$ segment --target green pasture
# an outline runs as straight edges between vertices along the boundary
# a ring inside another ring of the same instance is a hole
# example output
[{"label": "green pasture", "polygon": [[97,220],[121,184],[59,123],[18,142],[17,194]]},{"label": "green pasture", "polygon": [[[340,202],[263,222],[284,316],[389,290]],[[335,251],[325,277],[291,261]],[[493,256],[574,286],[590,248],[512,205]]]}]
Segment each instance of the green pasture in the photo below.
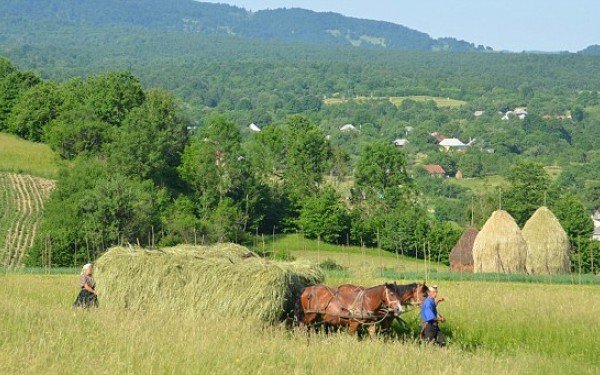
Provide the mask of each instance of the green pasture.
[{"label": "green pasture", "polygon": [[58,171],[58,156],[52,151],[48,145],[40,143],[36,143],[24,140],[16,136],[3,133],[0,133],[0,172],[6,172],[26,174],[47,178],[56,178]]},{"label": "green pasture", "polygon": [[467,102],[455,99],[430,96],[414,96],[392,97],[373,97],[359,96],[351,99],[343,98],[327,98],[322,101],[326,105],[334,105],[343,104],[352,101],[359,102],[363,102],[371,100],[388,100],[395,105],[401,105],[404,100],[408,99],[419,102],[434,101],[438,107],[445,107],[452,108],[459,107],[465,104]]}]

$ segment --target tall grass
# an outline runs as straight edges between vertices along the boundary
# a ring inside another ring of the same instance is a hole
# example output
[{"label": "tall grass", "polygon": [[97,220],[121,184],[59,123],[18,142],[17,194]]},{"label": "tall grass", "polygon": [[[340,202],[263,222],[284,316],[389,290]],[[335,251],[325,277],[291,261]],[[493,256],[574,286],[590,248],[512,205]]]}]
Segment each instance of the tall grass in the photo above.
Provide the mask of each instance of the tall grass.
[{"label": "tall grass", "polygon": [[58,156],[51,150],[49,146],[41,143],[36,143],[24,140],[16,136],[3,133],[0,133],[0,172],[8,172],[32,175],[52,179],[57,177],[58,173]]},{"label": "tall grass", "polygon": [[[448,272],[437,272],[435,270],[428,272],[429,279],[437,281],[476,281],[491,282],[514,283],[549,284],[571,284],[594,285],[600,285],[600,276],[589,274],[579,275],[575,274],[563,275],[537,275],[515,274],[481,274]],[[383,270],[382,276],[391,279],[419,279],[423,277],[423,272],[399,272],[395,270]],[[377,270],[372,273],[377,276],[381,273]]]},{"label": "tall grass", "polygon": [[[301,331],[290,331],[278,326],[268,328],[250,319],[226,319],[208,314],[192,315],[176,312],[110,310],[102,307],[91,311],[70,311],[77,289],[77,276],[0,275],[0,373],[178,373],[254,373],[277,374],[283,373],[314,374],[381,373],[385,374],[414,373],[596,373],[600,371],[600,338],[594,329],[600,309],[600,289],[592,286],[505,284],[478,282],[448,282],[440,285],[440,293],[448,299],[439,308],[449,321],[443,327],[451,335],[449,349],[425,348],[414,342],[391,339],[359,340],[344,332],[328,336],[316,334],[309,338]],[[405,315],[410,327],[414,327],[415,311]],[[369,283],[382,282],[380,278],[370,278]],[[328,283],[339,283],[344,279],[330,279]]]}]

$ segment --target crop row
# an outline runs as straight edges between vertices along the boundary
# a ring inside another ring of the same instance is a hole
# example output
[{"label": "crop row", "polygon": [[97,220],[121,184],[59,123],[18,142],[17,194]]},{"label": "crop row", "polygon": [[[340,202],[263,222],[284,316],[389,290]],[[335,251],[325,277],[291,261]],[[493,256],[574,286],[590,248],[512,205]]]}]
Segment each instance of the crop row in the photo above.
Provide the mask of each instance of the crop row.
[{"label": "crop row", "polygon": [[0,201],[1,214],[0,233],[0,259],[3,266],[13,267],[21,265],[27,252],[34,243],[38,225],[43,213],[44,204],[54,186],[52,181],[47,180],[27,175],[13,174],[0,175],[0,187],[2,194]]}]

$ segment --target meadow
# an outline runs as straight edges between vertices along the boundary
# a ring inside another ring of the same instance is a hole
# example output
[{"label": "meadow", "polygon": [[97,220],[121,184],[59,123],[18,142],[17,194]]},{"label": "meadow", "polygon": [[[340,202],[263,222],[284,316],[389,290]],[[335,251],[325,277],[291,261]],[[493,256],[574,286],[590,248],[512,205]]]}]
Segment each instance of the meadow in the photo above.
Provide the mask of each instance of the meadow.
[{"label": "meadow", "polygon": [[[132,311],[102,308],[92,311],[70,311],[77,289],[77,274],[65,269],[66,274],[44,274],[39,270],[0,273],[0,323],[3,333],[0,337],[0,373],[128,373],[281,373],[314,374],[326,372],[334,374],[419,372],[452,373],[598,373],[600,369],[600,338],[597,334],[598,324],[600,287],[591,285],[561,285],[459,280],[443,281],[431,273],[429,283],[439,283],[441,295],[446,298],[439,309],[448,319],[442,328],[449,337],[449,348],[424,347],[415,340],[418,329],[418,311],[409,311],[403,316],[404,324],[397,324],[395,336],[360,340],[344,332],[327,336],[323,334],[307,336],[303,330],[267,325],[253,319],[230,320],[211,313],[193,314],[182,311]],[[328,272],[326,283],[333,285],[349,282],[368,285],[394,280],[377,276],[377,267],[370,270],[360,262],[348,265],[348,273]],[[322,252],[337,259],[336,250],[331,248]],[[369,264],[371,256],[366,253],[364,262]],[[399,282],[417,281],[412,279],[394,279]],[[411,262],[404,262],[405,268],[411,268]],[[303,253],[293,252],[300,258]]]},{"label": "meadow", "polygon": [[53,179],[57,177],[58,173],[58,157],[46,144],[30,142],[22,139],[16,136],[3,133],[0,133],[0,172],[9,172],[23,174],[28,174],[40,177]]},{"label": "meadow", "polygon": [[398,106],[401,105],[404,100],[409,99],[418,102],[434,101],[438,107],[445,107],[452,108],[459,107],[467,103],[464,101],[455,99],[421,95],[419,96],[388,97],[373,97],[359,96],[353,99],[339,98],[327,98],[322,101],[326,105],[337,105],[346,103],[350,101],[363,102],[370,100],[389,100],[393,104]]}]

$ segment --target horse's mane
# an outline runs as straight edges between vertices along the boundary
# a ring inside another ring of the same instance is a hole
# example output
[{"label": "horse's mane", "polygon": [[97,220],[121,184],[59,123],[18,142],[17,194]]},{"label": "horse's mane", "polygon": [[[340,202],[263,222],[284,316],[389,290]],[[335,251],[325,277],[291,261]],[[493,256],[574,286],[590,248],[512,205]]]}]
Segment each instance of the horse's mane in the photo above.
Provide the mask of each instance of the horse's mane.
[{"label": "horse's mane", "polygon": [[397,285],[397,293],[401,295],[402,295],[407,292],[412,291],[418,287],[418,283],[410,283],[412,284],[402,285]]}]

